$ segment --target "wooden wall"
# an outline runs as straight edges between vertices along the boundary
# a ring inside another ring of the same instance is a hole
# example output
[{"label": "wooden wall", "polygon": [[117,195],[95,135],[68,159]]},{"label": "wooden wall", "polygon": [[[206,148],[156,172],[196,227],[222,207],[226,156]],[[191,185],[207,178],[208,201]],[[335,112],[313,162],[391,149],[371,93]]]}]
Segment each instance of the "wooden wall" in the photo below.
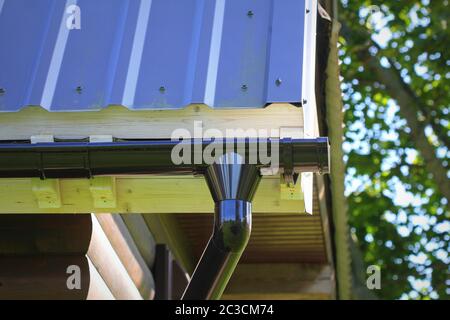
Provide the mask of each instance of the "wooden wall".
[{"label": "wooden wall", "polygon": [[[23,214],[21,215],[0,215],[0,299],[129,299],[134,300],[153,299],[155,295],[155,288],[152,270],[155,257],[155,242],[141,215],[129,215],[125,222],[120,215],[102,214],[67,214],[61,215]],[[80,275],[79,288],[75,279],[76,274]]]}]

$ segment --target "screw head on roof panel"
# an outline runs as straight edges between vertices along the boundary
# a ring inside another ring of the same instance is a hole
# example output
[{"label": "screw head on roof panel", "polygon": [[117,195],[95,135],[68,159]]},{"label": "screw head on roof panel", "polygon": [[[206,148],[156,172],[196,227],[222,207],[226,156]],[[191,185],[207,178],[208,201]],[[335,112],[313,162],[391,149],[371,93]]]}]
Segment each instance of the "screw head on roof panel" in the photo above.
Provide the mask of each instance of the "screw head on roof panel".
[{"label": "screw head on roof panel", "polygon": [[277,78],[275,81],[276,86],[281,86],[282,82],[282,79],[281,78]]},{"label": "screw head on roof panel", "polygon": [[3,88],[0,88],[0,96],[3,96],[6,92],[7,91]]},{"label": "screw head on roof panel", "polygon": [[166,88],[163,86],[162,86],[159,88],[159,92],[163,94],[164,92],[165,94]]},{"label": "screw head on roof panel", "polygon": [[75,90],[77,92],[75,93],[81,94],[83,89],[81,86],[77,86]]},{"label": "screw head on roof panel", "polygon": [[244,83],[241,87],[241,89],[244,93],[245,92],[248,90],[248,86],[245,84]]},{"label": "screw head on roof panel", "polygon": [[247,16],[250,18],[252,18],[254,14],[253,11],[249,10],[247,13]]}]

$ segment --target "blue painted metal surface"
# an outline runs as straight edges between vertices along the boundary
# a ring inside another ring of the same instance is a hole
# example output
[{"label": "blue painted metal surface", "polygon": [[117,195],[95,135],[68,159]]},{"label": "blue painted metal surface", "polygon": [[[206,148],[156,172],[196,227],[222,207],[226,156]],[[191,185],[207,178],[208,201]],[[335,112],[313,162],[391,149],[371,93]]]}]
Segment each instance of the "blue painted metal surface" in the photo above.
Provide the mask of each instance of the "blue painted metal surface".
[{"label": "blue painted metal surface", "polygon": [[[192,103],[204,103],[213,107],[262,107],[269,102],[301,102],[305,2],[300,0],[59,0],[0,0],[0,112],[13,112],[29,105],[37,105],[52,111],[90,111],[99,110],[109,105],[123,105],[131,109],[177,109]],[[80,29],[70,29],[78,17],[74,5],[80,9]]]}]

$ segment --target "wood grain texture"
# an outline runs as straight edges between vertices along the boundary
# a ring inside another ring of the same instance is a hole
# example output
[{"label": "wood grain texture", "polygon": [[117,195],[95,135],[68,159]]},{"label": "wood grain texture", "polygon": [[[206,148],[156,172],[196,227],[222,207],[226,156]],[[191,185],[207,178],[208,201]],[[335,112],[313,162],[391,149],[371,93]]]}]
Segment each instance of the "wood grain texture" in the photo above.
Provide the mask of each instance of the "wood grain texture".
[{"label": "wood grain texture", "polygon": [[144,219],[141,214],[125,214],[121,215],[123,220],[127,227],[142,257],[149,268],[153,267],[155,256],[155,240],[153,236],[148,228]]},{"label": "wood grain texture", "polygon": [[191,247],[192,244],[186,236],[185,232],[181,229],[177,220],[174,214],[145,214],[143,217],[148,227],[154,236],[157,243],[163,243],[167,244],[174,257],[187,272],[191,275],[194,270],[197,260],[194,256]]},{"label": "wood grain texture", "polygon": [[22,214],[18,215],[10,214],[5,215],[0,215],[0,255],[29,255],[86,254],[91,240],[92,224],[90,216],[83,214],[78,215],[70,214],[59,215],[49,214],[35,215],[37,214]]},{"label": "wood grain texture", "polygon": [[[273,129],[277,130],[281,127],[303,127],[303,116],[302,109],[289,104],[274,104],[265,108],[253,109],[213,109],[203,105],[191,105],[181,110],[164,110],[142,111],[132,110],[119,106],[111,106],[100,111],[92,112],[50,112],[39,107],[29,107],[15,113],[0,113],[0,140],[28,140],[31,136],[44,135],[52,135],[56,138],[67,138],[88,137],[94,135],[110,135],[117,138],[130,139],[153,139],[170,138],[172,133],[175,129],[184,128],[193,132],[194,121],[202,121],[203,131],[212,128],[224,131],[228,129],[251,128],[257,130],[263,129],[269,132]],[[276,138],[279,133],[273,134]]]},{"label": "wood grain texture", "polygon": [[116,214],[97,214],[96,217],[116,253],[142,297],[146,300],[153,299],[155,294],[155,284],[152,274],[141,255],[120,215]]},{"label": "wood grain texture", "polygon": [[[113,299],[113,296],[93,265],[89,263],[88,258],[84,255],[49,255],[45,256],[0,256],[0,299],[4,300],[17,299],[26,299],[41,300],[45,299],[58,300],[82,300],[87,299],[106,300]],[[67,286],[67,280],[70,274],[66,273],[68,266],[75,265],[80,268],[80,273],[81,285],[80,289],[75,289],[69,290]]]},{"label": "wood grain texture", "polygon": [[91,260],[87,258],[88,263],[90,272],[90,279],[89,288],[86,300],[115,300],[113,295],[93,264]]},{"label": "wood grain texture", "polygon": [[142,297],[127,271],[108,239],[95,216],[96,215],[91,215],[92,219],[92,238],[87,255],[94,265],[110,290],[116,299],[123,300],[142,300]]},{"label": "wood grain texture", "polygon": [[[113,208],[108,208],[106,212],[115,213],[212,213],[214,206],[211,196],[203,177],[146,176],[132,177],[121,176],[116,178],[116,188],[117,206]],[[32,191],[31,179],[0,179],[0,213],[84,213],[89,212],[100,213],[105,212],[105,208],[96,208],[89,187],[89,179],[59,179],[62,204],[60,208],[39,208],[38,201]],[[255,196],[252,209],[255,214],[262,213],[304,213],[304,200],[280,200],[280,186],[278,177],[263,177]]]},{"label": "wood grain texture", "polygon": [[295,300],[306,299],[331,299],[334,295],[334,277],[332,269],[329,265],[315,264],[300,264],[273,263],[269,264],[239,264],[236,269],[221,299],[291,299]]},{"label": "wood grain texture", "polygon": [[[263,214],[253,215],[252,222],[252,230],[250,238],[246,248],[240,260],[240,263],[278,263],[282,262],[289,263],[319,263],[323,264],[328,263],[327,254],[327,249],[325,245],[324,240],[321,215],[317,212],[313,215],[301,214]],[[213,215],[183,214],[177,214],[176,219],[179,225],[191,246],[196,260],[201,256],[213,229]]]}]

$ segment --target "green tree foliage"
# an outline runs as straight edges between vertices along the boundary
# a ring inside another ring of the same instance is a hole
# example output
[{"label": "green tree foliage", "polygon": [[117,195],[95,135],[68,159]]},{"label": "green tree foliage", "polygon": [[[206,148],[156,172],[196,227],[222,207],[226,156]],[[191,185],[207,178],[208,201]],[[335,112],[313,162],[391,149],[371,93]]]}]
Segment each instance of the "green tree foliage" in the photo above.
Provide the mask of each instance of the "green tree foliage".
[{"label": "green tree foliage", "polygon": [[381,266],[382,288],[375,293],[381,298],[446,299],[450,298],[450,258],[449,164],[450,48],[450,9],[448,0],[372,0],[340,0],[339,19],[342,25],[340,44],[341,73],[344,78],[342,88],[344,96],[346,133],[344,147],[347,165],[346,191],[348,195],[350,224],[366,266],[373,264]]}]

